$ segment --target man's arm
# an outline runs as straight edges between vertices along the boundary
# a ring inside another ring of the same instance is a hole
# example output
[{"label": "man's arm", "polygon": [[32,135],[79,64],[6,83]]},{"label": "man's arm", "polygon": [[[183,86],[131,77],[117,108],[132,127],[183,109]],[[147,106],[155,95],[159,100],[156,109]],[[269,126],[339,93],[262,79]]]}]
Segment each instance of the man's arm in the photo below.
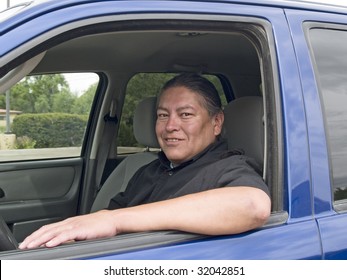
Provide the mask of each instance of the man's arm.
[{"label": "man's arm", "polygon": [[161,230],[175,230],[212,235],[234,234],[246,231],[262,226],[269,217],[271,209],[270,199],[264,191],[251,187],[224,187],[184,196],[168,200],[127,208],[115,210],[103,210],[92,214],[74,217],[57,223],[45,226],[26,238],[20,246],[21,249],[42,246],[53,247],[71,240],[82,240],[113,236],[122,233]]}]

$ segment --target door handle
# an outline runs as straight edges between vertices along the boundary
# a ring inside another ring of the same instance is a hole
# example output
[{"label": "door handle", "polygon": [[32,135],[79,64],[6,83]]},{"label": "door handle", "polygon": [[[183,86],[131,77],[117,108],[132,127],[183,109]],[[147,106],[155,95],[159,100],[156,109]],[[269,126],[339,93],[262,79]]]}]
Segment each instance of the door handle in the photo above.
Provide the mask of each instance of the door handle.
[{"label": "door handle", "polygon": [[0,198],[1,198],[5,197],[5,193],[3,189],[1,187],[0,190]]}]

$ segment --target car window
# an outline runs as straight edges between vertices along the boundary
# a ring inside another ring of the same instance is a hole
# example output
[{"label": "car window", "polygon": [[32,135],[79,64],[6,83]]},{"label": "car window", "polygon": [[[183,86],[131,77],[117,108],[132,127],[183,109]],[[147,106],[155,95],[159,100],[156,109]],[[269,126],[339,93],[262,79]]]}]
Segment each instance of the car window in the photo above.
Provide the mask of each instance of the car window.
[{"label": "car window", "polygon": [[316,75],[319,81],[324,111],[329,150],[334,197],[334,201],[347,199],[347,173],[346,169],[347,163],[347,111],[346,107],[347,101],[347,82],[346,78],[347,68],[347,50],[346,46],[347,38],[347,30],[339,30],[314,28],[310,30],[309,35],[317,68]]},{"label": "car window", "polygon": [[80,156],[83,139],[92,104],[96,90],[98,79],[98,75],[93,73],[78,73],[70,74],[47,74],[31,76],[26,76],[4,93],[0,95],[0,161],[27,160],[49,158],[64,158]]},{"label": "car window", "polygon": [[[117,153],[120,154],[125,154],[143,151],[143,150],[147,148],[138,143],[133,134],[133,118],[136,105],[142,100],[147,97],[153,96],[157,96],[163,84],[177,74],[165,73],[139,73],[132,77],[127,86],[125,98],[120,125],[119,131]],[[223,106],[227,103],[225,95],[220,81],[218,77],[213,75],[205,75],[216,87],[220,94]]]}]

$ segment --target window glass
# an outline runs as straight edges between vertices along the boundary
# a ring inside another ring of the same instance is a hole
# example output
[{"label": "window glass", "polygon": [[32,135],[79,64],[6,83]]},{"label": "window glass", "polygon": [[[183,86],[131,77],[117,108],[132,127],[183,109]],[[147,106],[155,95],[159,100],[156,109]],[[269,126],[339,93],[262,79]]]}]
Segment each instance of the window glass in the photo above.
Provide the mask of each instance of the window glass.
[{"label": "window glass", "polygon": [[23,79],[12,87],[5,93],[0,94],[0,162],[49,158],[63,158],[80,156],[84,135],[92,104],[96,90],[98,81],[98,75],[91,73],[76,73],[72,74],[51,74],[28,76]]},{"label": "window glass", "polygon": [[328,138],[334,196],[334,200],[347,199],[347,106],[347,50],[346,46],[347,42],[347,31],[340,30],[318,29],[319,28],[310,30],[310,38],[317,67],[317,74],[320,84],[324,111],[325,113],[327,134]]},{"label": "window glass", "polygon": [[[132,78],[129,82],[127,88],[124,105],[121,118],[117,152],[121,154],[143,151],[146,147],[141,146],[136,140],[133,134],[133,116],[137,104],[146,97],[155,96],[159,93],[161,88],[165,83],[167,81],[177,74],[163,73],[139,73]],[[207,78],[215,85],[220,94],[224,106],[227,102],[219,78],[212,75],[203,75]]]}]

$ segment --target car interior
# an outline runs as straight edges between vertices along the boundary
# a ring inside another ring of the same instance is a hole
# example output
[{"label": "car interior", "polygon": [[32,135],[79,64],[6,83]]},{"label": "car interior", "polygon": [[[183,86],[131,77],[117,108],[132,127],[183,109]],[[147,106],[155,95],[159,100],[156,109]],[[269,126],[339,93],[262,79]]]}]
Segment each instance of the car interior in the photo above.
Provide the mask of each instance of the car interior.
[{"label": "car interior", "polygon": [[[106,208],[111,197],[126,188],[126,183],[138,168],[154,159],[158,146],[154,133],[156,96],[144,97],[138,104],[133,118],[135,138],[146,150],[138,153],[122,155],[117,153],[117,137],[120,126],[112,120],[121,118],[127,85],[134,75],[141,73],[163,73],[178,74],[184,72],[191,72],[215,76],[220,82],[227,103],[224,108],[225,122],[223,136],[227,139],[230,149],[237,148],[243,149],[247,155],[255,158],[262,168],[264,178],[271,190],[273,214],[268,224],[278,223],[282,219],[275,215],[282,210],[281,175],[281,159],[280,122],[278,118],[278,98],[276,94],[276,77],[274,52],[271,42],[271,31],[264,22],[258,19],[250,23],[241,18],[226,21],[169,19],[108,21],[95,23],[84,22],[72,27],[64,27],[54,35],[47,34],[26,45],[22,55],[9,60],[5,66],[1,68],[1,91],[5,90],[27,75],[35,75],[49,73],[75,73],[90,72],[97,73],[100,77],[81,153],[82,162],[77,163],[83,166],[83,173],[76,167],[82,179],[76,183],[75,198],[68,201],[68,211],[64,213],[63,218],[74,213],[82,214]],[[34,167],[30,161],[23,163],[7,163],[26,172]],[[17,239],[21,239],[38,224],[34,226],[17,231]],[[7,223],[13,226],[17,221],[12,221],[9,209],[2,214]],[[60,215],[46,205],[43,207],[52,218]],[[41,214],[31,218],[46,221]],[[26,220],[19,214],[14,214],[17,220]],[[24,209],[18,204],[15,209],[18,213]],[[104,120],[107,115],[111,117],[110,123]],[[56,160],[51,166],[59,165]]]}]

